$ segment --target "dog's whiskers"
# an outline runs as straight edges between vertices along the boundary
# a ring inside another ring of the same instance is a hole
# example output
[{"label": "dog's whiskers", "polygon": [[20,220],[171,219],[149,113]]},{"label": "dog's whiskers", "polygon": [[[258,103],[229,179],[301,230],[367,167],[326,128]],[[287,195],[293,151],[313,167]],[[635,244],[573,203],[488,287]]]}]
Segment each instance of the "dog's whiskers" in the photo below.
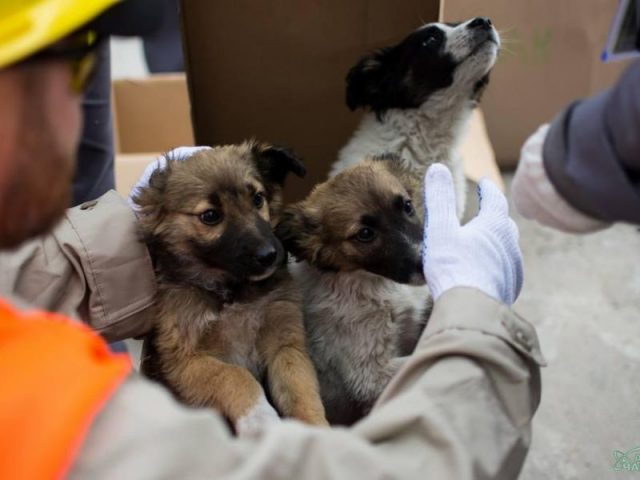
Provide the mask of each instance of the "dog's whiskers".
[{"label": "dog's whiskers", "polygon": [[421,12],[418,13],[421,24],[420,22],[421,27],[422,26],[427,24],[427,23],[422,16]]},{"label": "dog's whiskers", "polygon": [[517,27],[513,26],[505,29],[499,29],[498,31],[500,34],[501,35],[508,33],[512,31]]}]

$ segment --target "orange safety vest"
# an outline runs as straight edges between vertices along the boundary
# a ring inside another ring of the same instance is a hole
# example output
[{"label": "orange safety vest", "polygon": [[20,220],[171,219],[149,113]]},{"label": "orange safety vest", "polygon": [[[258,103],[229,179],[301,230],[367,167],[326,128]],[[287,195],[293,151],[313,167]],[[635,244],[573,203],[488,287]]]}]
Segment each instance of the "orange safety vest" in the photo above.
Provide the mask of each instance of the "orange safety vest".
[{"label": "orange safety vest", "polygon": [[132,369],[127,355],[111,353],[106,343],[95,333],[85,326],[60,315],[38,311],[21,312],[0,299],[0,479],[40,479],[61,478],[67,473],[96,415]]}]

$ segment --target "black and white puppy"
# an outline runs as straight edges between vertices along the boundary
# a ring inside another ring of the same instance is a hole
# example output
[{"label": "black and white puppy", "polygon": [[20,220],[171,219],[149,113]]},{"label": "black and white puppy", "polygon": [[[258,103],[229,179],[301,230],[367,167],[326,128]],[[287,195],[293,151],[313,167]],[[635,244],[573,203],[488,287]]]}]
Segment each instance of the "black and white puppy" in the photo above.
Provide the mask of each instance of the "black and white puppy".
[{"label": "black and white puppy", "polygon": [[456,184],[458,204],[458,214],[462,214],[465,202],[465,185],[462,162],[455,153],[464,126],[488,82],[490,71],[495,63],[500,47],[500,37],[488,18],[478,17],[462,23],[454,24],[432,23],[423,26],[412,33],[397,45],[381,49],[361,59],[350,71],[347,77],[347,104],[352,111],[360,107],[370,109],[346,146],[341,150],[337,162],[332,166],[331,176],[357,163],[368,156],[389,153],[398,154],[422,175],[430,164],[437,162],[445,163],[452,170]]}]

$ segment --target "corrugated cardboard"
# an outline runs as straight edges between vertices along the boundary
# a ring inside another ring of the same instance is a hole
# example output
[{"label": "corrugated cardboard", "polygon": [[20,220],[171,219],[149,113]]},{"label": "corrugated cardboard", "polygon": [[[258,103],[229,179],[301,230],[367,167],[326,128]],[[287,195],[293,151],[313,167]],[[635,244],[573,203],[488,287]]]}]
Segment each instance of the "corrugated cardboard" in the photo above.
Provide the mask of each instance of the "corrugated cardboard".
[{"label": "corrugated cardboard", "polygon": [[162,74],[143,78],[114,80],[112,86],[112,103],[116,144],[115,171],[117,191],[126,197],[137,181],[147,165],[163,152],[177,146],[193,145],[193,136],[191,124],[189,98],[184,74]]},{"label": "corrugated cardboard", "polygon": [[193,144],[188,94],[183,74],[168,74],[166,75],[155,75],[141,79],[122,79],[113,81],[113,105],[116,136],[116,153],[134,153],[167,150],[176,146]]},{"label": "corrugated cardboard", "polygon": [[514,166],[518,159],[521,145],[539,124],[549,121],[570,102],[589,95],[611,85],[625,67],[624,63],[603,64],[599,59],[606,42],[607,32],[617,4],[615,0],[447,0],[444,9],[444,20],[453,21],[479,15],[488,16],[502,33],[505,47],[491,77],[491,81],[482,101],[491,140],[500,166]]}]

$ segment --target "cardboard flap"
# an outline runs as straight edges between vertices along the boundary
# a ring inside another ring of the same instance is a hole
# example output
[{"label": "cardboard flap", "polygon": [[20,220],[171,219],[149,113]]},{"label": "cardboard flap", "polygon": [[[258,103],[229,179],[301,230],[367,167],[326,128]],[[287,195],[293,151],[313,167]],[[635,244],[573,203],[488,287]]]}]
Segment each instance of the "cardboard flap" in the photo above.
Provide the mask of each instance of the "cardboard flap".
[{"label": "cardboard flap", "polygon": [[476,183],[485,176],[493,181],[504,191],[504,183],[497,165],[494,151],[488,136],[483,114],[480,109],[475,109],[470,120],[467,131],[459,147],[459,151],[463,159],[465,175]]},{"label": "cardboard flap", "polygon": [[114,118],[117,134],[117,152],[132,153],[154,151],[165,151],[177,146],[193,145],[193,136],[191,126],[189,101],[184,74],[170,74],[166,75],[155,75],[141,79],[122,79],[113,81],[113,98]]}]

